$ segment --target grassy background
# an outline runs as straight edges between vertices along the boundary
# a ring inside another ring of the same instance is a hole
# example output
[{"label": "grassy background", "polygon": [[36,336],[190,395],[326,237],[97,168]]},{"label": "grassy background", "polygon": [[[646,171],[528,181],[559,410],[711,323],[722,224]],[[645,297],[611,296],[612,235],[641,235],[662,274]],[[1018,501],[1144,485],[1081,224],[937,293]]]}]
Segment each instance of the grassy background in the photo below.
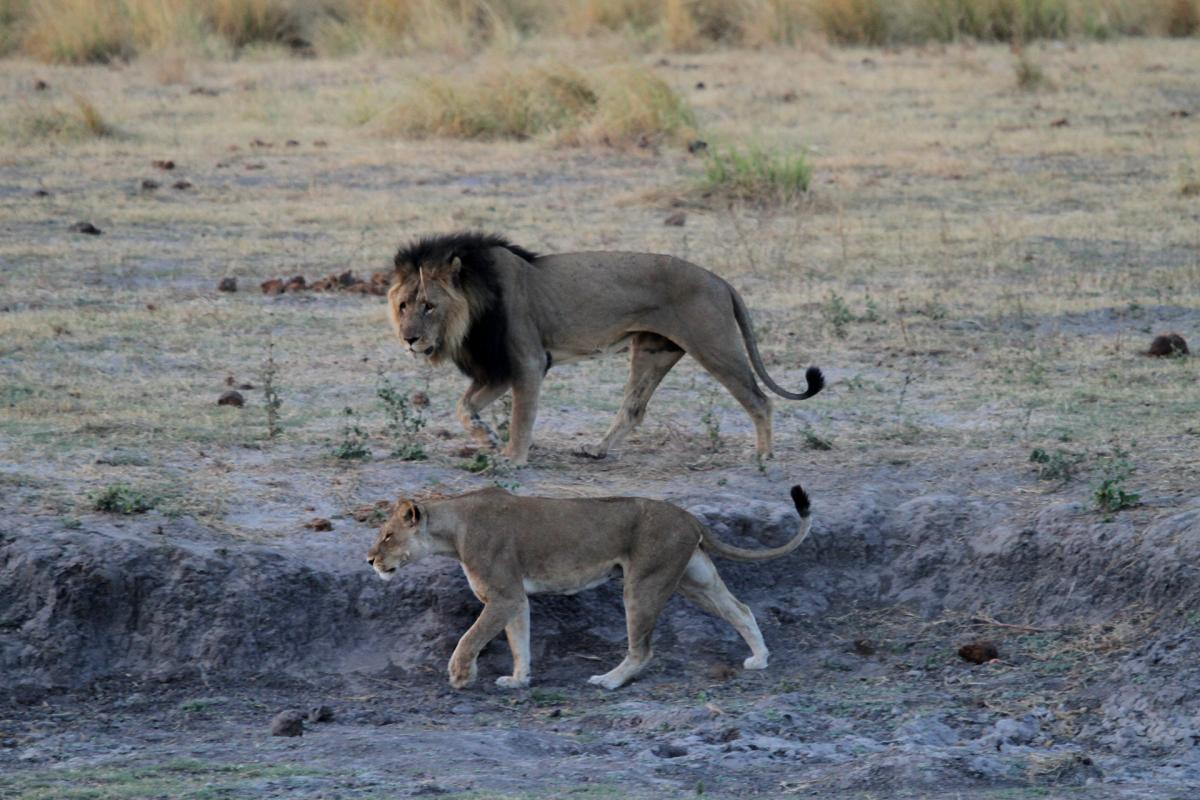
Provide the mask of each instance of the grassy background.
[{"label": "grassy background", "polygon": [[16,51],[43,61],[74,63],[127,59],[136,55],[181,51],[193,55],[226,56],[275,47],[327,56],[359,51],[393,54],[427,51],[469,55],[486,45],[508,50],[530,40],[559,37],[574,39],[618,38],[639,48],[697,52],[718,45],[750,46],[792,45],[815,37],[838,44],[892,44],[972,40],[1023,42],[1046,38],[1108,38],[1119,35],[1195,36],[1200,30],[1200,0],[745,0],[292,0],[0,0],[0,51]]}]

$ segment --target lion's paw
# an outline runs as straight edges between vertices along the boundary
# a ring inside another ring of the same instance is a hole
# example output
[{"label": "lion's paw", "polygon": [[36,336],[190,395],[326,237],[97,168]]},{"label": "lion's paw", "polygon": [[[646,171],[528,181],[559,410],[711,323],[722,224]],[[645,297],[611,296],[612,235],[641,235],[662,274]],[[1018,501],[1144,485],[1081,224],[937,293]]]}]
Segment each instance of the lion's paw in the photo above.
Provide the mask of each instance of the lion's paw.
[{"label": "lion's paw", "polygon": [[591,676],[588,680],[588,684],[597,685],[609,690],[617,689],[623,684],[617,679],[615,679],[606,674]]},{"label": "lion's paw", "polygon": [[464,670],[461,666],[457,665],[452,662],[449,668],[449,682],[452,687],[456,689],[462,689],[468,687],[474,683],[477,677],[477,664],[473,661],[468,669]]},{"label": "lion's paw", "polygon": [[495,683],[498,687],[506,689],[512,689],[527,688],[530,683],[529,677],[520,678],[513,676],[501,676],[496,679]]},{"label": "lion's paw", "polygon": [[767,668],[768,664],[768,656],[766,653],[761,655],[757,655],[746,658],[743,663],[744,668],[750,670],[759,670]]},{"label": "lion's paw", "polygon": [[573,455],[583,458],[587,458],[595,460],[601,460],[606,458],[608,454],[606,449],[596,445],[584,445],[573,451]]}]

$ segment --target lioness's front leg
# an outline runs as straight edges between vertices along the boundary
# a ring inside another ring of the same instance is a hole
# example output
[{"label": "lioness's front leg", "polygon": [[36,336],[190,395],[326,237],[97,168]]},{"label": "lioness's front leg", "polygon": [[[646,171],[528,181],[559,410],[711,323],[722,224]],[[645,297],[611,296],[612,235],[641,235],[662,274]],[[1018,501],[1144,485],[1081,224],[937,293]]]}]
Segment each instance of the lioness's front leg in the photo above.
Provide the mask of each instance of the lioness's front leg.
[{"label": "lioness's front leg", "polygon": [[480,411],[503,394],[508,389],[509,383],[485,384],[474,379],[457,404],[456,412],[461,423],[471,436],[481,444],[493,448],[498,448],[500,440],[493,430],[480,416]]},{"label": "lioness's front leg", "polygon": [[460,640],[451,657],[448,666],[449,682],[452,687],[458,689],[464,688],[474,683],[477,676],[477,658],[482,649],[502,630],[521,609],[521,602],[507,599],[495,598],[486,603],[481,614]]}]

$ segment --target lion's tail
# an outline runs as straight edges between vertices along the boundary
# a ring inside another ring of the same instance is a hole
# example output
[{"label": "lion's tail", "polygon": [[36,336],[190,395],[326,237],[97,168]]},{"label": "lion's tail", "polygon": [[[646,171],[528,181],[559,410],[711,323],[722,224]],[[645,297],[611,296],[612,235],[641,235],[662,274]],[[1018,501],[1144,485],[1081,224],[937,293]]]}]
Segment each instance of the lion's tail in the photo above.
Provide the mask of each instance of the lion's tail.
[{"label": "lion's tail", "polygon": [[744,342],[755,372],[771,391],[786,399],[801,400],[809,398],[821,391],[825,387],[824,378],[820,369],[814,366],[806,370],[807,391],[800,393],[794,393],[780,387],[769,375],[762,361],[753,331],[748,310],[740,296],[733,288],[729,287],[734,309],[734,315],[743,336]]},{"label": "lion's tail", "polygon": [[812,526],[811,508],[809,497],[801,486],[796,485],[791,488],[791,496],[801,519],[800,529],[790,541],[776,548],[750,550],[730,545],[719,540],[705,527],[701,526],[703,540],[702,545],[706,551],[732,560],[745,561],[757,561],[774,559],[792,552],[807,538]]}]

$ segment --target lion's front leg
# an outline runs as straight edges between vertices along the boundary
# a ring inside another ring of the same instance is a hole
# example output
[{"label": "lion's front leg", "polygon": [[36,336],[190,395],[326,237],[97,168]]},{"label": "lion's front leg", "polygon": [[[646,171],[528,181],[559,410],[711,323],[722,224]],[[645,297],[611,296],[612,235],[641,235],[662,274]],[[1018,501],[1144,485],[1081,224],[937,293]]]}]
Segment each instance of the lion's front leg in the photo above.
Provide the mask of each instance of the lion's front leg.
[{"label": "lion's front leg", "polygon": [[481,614],[460,640],[451,657],[448,666],[449,683],[453,688],[462,689],[474,683],[477,675],[477,658],[483,647],[504,629],[521,608],[520,603],[508,600],[496,599],[486,603]]},{"label": "lion's front leg", "polygon": [[523,465],[527,462],[529,449],[532,443],[532,432],[536,416],[542,376],[541,372],[534,372],[513,381],[513,403],[509,443],[504,453],[517,466]]},{"label": "lion's front leg", "polygon": [[470,435],[482,445],[495,449],[499,447],[500,439],[488,424],[481,418],[480,413],[485,407],[502,395],[510,386],[506,383],[490,385],[473,380],[468,388],[457,404],[456,413],[461,423]]}]

